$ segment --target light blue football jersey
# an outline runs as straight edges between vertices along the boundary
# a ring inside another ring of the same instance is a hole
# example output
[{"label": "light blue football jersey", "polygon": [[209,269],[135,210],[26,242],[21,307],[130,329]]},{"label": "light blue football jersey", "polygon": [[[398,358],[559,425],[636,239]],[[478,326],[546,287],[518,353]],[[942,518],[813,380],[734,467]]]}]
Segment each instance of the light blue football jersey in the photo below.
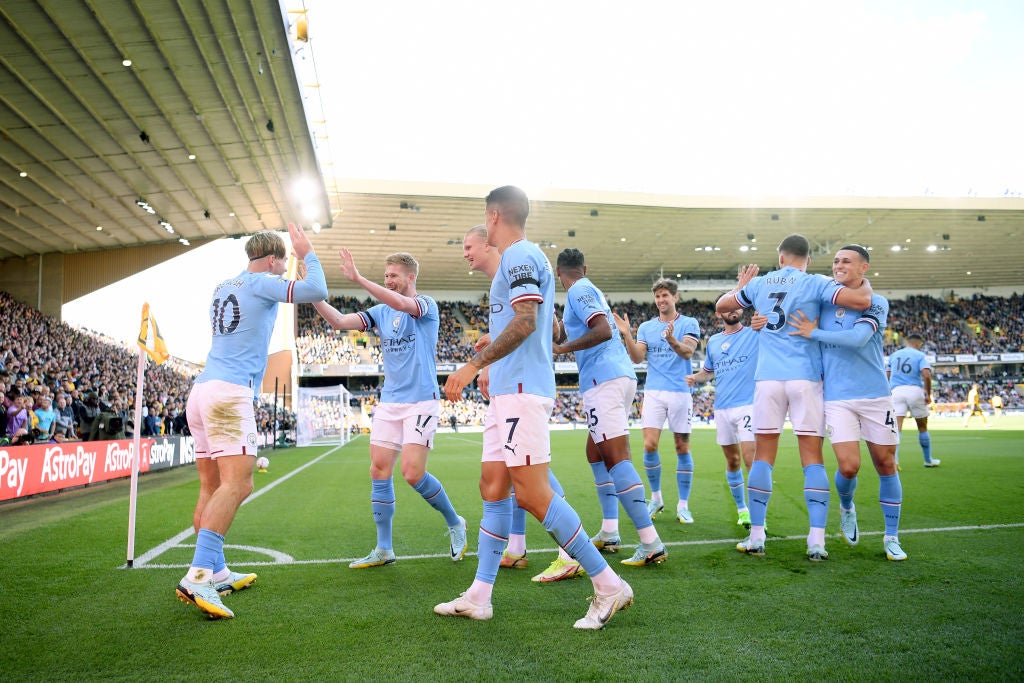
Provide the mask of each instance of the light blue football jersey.
[{"label": "light blue football jersey", "polygon": [[[821,349],[824,374],[824,400],[829,401],[876,398],[890,395],[890,390],[884,370],[883,347],[883,333],[887,326],[889,303],[883,296],[874,294],[869,308],[861,313],[829,303],[822,306],[819,328],[812,333],[812,338],[818,339]],[[838,344],[828,338],[830,334],[842,335],[849,340],[857,338],[854,347],[850,343]],[[859,336],[854,326],[869,326],[871,331],[870,335]]]},{"label": "light blue football jersey", "polygon": [[906,385],[924,387],[924,382],[920,372],[924,369],[931,369],[930,364],[922,351],[909,347],[904,347],[893,353],[888,360],[888,368],[890,372],[889,382],[891,387]]},{"label": "light blue football jersey", "polygon": [[751,405],[753,402],[758,351],[758,333],[747,327],[732,333],[721,332],[712,336],[707,343],[703,369],[709,372],[714,372],[715,389],[714,406],[716,410]]},{"label": "light blue football jersey", "polygon": [[204,370],[196,379],[196,383],[214,380],[219,380],[238,385],[254,387],[257,392],[267,364],[269,343],[276,319],[278,303],[311,303],[324,300],[328,294],[323,270],[317,255],[310,253],[305,258],[307,274],[304,280],[293,281],[268,273],[254,273],[246,271],[216,286],[209,312],[212,331],[212,342]]},{"label": "light blue football jersey", "polygon": [[[693,389],[687,385],[685,379],[687,375],[692,374],[691,360],[683,358],[674,351],[664,336],[668,323],[662,321],[658,318],[653,318],[639,325],[636,342],[645,344],[647,348],[647,375],[645,383],[645,389],[692,393]],[[673,322],[673,336],[680,341],[687,337],[691,337],[699,343],[700,337],[699,322],[694,318],[678,314]]]},{"label": "light blue football jersey", "polygon": [[418,294],[415,298],[420,314],[414,316],[381,303],[359,313],[364,322],[364,329],[374,328],[380,341],[384,368],[384,383],[381,390],[381,401],[389,403],[413,403],[439,398],[435,359],[439,326],[439,314],[436,302],[426,295]]},{"label": "light blue football jersey", "polygon": [[489,326],[491,337],[496,340],[514,317],[513,303],[536,301],[538,305],[536,328],[513,352],[490,365],[490,395],[525,393],[554,398],[555,386],[552,353],[552,333],[554,313],[554,280],[553,271],[547,258],[535,244],[526,240],[519,240],[508,247],[502,254],[499,266],[491,285],[489,300],[490,305]]},{"label": "light blue football jersey", "polygon": [[811,319],[820,318],[820,304],[834,302],[836,295],[844,286],[824,276],[808,274],[795,267],[788,266],[755,278],[736,294],[737,301],[744,308],[752,308],[768,318],[767,324],[760,332],[758,360],[755,380],[798,380],[822,381],[821,353],[817,342],[798,335],[789,336],[788,317],[798,309]]},{"label": "light blue football jersey", "polygon": [[611,329],[611,338],[591,348],[575,351],[574,355],[578,366],[580,391],[585,391],[603,382],[620,377],[636,379],[635,371],[603,293],[587,278],[580,278],[568,289],[563,321],[568,339],[572,340],[580,337],[589,331],[591,322],[597,318],[604,318],[597,324],[607,324]]}]

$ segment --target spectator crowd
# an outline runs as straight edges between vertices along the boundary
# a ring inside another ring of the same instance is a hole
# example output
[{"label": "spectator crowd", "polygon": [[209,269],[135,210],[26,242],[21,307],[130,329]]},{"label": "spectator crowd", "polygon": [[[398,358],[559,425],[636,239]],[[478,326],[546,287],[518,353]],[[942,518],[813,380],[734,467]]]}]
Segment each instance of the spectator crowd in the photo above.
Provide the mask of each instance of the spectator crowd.
[{"label": "spectator crowd", "polygon": [[[0,427],[5,427],[0,442],[15,444],[52,441],[126,438],[134,430],[136,348],[103,335],[59,322],[0,291]],[[1024,351],[1024,301],[1018,293],[1008,297],[977,295],[964,298],[951,295],[944,299],[921,295],[891,302],[884,352],[890,354],[903,345],[903,337],[915,331],[925,338],[924,352],[935,354],[968,354]],[[338,332],[324,322],[310,304],[297,306],[296,348],[300,364],[344,365],[382,362],[372,332]],[[147,367],[141,432],[144,436],[186,434],[185,399],[199,367],[172,357],[166,364]],[[972,381],[980,383],[982,396],[1000,395],[1006,408],[1024,407],[1017,385],[1023,380],[1001,369],[978,365],[965,375],[962,366],[936,368],[933,389],[935,404],[955,406],[964,402]],[[437,358],[441,362],[464,362],[473,355],[473,342],[486,331],[486,300],[476,304],[464,302],[438,302],[440,318]],[[483,424],[483,401],[477,393],[470,402],[442,403],[442,424],[470,425]],[[552,414],[553,422],[585,424],[577,389],[561,387]],[[679,312],[698,319],[702,331],[701,350],[709,337],[720,330],[714,319],[713,303],[693,300],[679,302]],[[296,416],[263,403],[256,413],[262,431],[290,428]],[[628,316],[633,326],[658,314],[652,303],[631,301],[611,302],[616,313]],[[711,420],[714,393],[705,388],[694,395],[694,419]],[[374,300],[335,296],[329,302],[341,312],[354,312],[374,306]],[[350,390],[364,401],[376,401],[375,377]],[[638,418],[642,388],[634,405],[634,418]],[[554,360],[573,361],[572,353]]]}]

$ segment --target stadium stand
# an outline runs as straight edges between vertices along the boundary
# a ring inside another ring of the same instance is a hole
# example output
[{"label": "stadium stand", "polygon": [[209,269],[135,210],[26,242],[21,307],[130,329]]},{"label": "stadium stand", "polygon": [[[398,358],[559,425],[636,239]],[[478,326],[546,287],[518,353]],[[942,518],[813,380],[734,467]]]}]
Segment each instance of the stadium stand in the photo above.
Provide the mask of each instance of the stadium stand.
[{"label": "stadium stand", "polygon": [[[37,426],[40,417],[47,429],[34,434],[29,426],[30,441],[114,438],[133,430],[135,348],[94,332],[69,326],[15,300],[0,290],[0,429],[0,440],[23,439],[25,435],[8,435],[6,428],[19,411],[18,397],[29,397],[30,425]],[[903,335],[916,331],[924,336],[926,354],[976,354],[1024,351],[1024,298],[1016,294],[1006,297],[979,295],[941,299],[920,295],[892,301],[885,350],[887,354],[900,347]],[[964,366],[955,363],[936,366],[933,389],[936,414],[960,412],[972,382],[978,382],[986,403],[997,393],[1007,410],[1023,409],[1021,364]],[[325,324],[310,305],[297,306],[298,329],[296,348],[300,364],[348,365],[381,363],[372,333],[338,333]],[[199,367],[172,357],[167,363],[147,369],[143,435],[181,434],[187,429],[184,419],[184,402]],[[437,356],[442,363],[462,362],[472,356],[472,343],[487,328],[481,305],[462,302],[438,302],[442,317]],[[552,417],[552,422],[584,425],[577,388],[563,376]],[[442,402],[442,424],[447,424],[452,414],[459,426],[483,424],[483,399],[476,392],[470,401],[453,404]],[[296,423],[294,414],[277,411],[267,402],[258,408],[257,419],[261,432],[288,431]],[[680,311],[700,320],[704,342],[717,331],[711,302],[680,301]],[[364,405],[368,415],[377,398],[377,376],[349,380],[349,389]],[[634,325],[657,314],[652,304],[629,301],[611,303],[615,310],[627,314]],[[694,412],[697,420],[711,420],[714,392],[706,388],[694,395]],[[372,305],[371,300],[332,296],[331,304],[348,313]],[[120,429],[110,434],[92,429],[101,413],[105,425],[111,416],[121,419]],[[634,404],[633,419],[638,419],[642,388]],[[555,360],[573,361],[571,354]]]}]

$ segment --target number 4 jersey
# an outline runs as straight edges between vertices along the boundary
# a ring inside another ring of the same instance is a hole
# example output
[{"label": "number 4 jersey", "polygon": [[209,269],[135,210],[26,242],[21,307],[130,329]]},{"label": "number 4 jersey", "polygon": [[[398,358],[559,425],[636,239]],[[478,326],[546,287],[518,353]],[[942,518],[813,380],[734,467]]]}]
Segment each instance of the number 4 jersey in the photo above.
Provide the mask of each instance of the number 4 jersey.
[{"label": "number 4 jersey", "polygon": [[819,318],[822,303],[834,303],[836,295],[844,286],[825,276],[808,274],[791,265],[754,279],[735,295],[738,303],[745,308],[753,308],[768,318],[767,324],[760,332],[758,359],[754,380],[798,380],[822,381],[822,361],[818,343],[799,335],[790,336],[789,317],[799,309],[811,320]]}]

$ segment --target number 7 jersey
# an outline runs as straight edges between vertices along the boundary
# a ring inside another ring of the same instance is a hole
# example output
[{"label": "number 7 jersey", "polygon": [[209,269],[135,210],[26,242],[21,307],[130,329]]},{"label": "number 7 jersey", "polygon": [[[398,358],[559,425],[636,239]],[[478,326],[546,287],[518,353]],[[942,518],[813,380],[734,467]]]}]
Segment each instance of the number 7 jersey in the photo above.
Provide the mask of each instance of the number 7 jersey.
[{"label": "number 7 jersey", "polygon": [[795,329],[788,325],[789,317],[799,309],[811,320],[820,318],[821,303],[834,303],[836,295],[844,286],[825,276],[808,274],[791,265],[755,278],[736,294],[737,301],[744,308],[752,308],[768,318],[767,324],[760,332],[757,366],[755,372],[755,380],[798,380],[822,381],[822,362],[819,344],[802,336],[788,334]]}]

